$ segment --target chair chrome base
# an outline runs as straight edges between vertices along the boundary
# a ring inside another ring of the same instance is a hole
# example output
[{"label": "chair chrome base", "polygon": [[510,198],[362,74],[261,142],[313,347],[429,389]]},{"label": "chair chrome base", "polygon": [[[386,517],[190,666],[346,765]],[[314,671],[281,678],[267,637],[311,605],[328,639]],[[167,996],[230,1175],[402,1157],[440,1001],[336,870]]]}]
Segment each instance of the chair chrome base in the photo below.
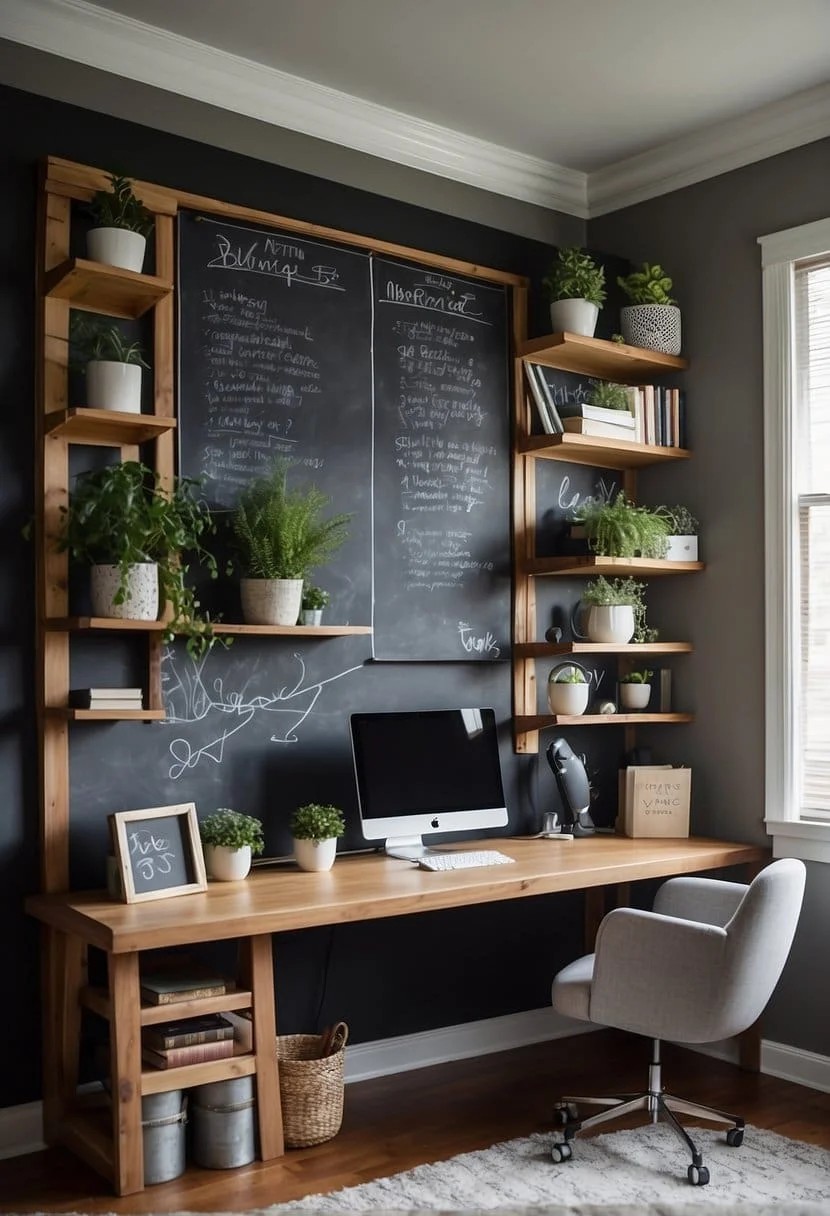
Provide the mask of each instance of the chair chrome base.
[{"label": "chair chrome base", "polygon": [[[671,1127],[691,1156],[692,1162],[687,1171],[687,1178],[692,1185],[705,1186],[709,1181],[709,1170],[703,1165],[702,1154],[676,1116],[682,1114],[729,1125],[726,1140],[731,1147],[738,1147],[742,1144],[745,1119],[665,1093],[661,1085],[660,1040],[654,1040],[652,1062],[649,1067],[649,1088],[639,1093],[602,1097],[571,1096],[563,1098],[556,1104],[555,1115],[562,1129],[564,1139],[553,1146],[551,1153],[553,1161],[560,1162],[572,1159],[571,1142],[578,1133],[642,1109],[649,1114],[652,1124],[662,1120]],[[598,1105],[607,1108],[585,1119],[580,1119],[578,1108],[583,1104]]]}]

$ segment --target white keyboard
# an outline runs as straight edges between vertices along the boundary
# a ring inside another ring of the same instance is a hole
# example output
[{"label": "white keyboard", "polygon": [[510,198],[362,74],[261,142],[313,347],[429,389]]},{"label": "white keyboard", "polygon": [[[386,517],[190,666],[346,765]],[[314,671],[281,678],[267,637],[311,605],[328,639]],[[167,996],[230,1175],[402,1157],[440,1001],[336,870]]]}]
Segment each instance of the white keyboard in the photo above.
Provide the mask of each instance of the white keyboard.
[{"label": "white keyboard", "polygon": [[483,850],[451,853],[433,854],[425,855],[418,859],[418,865],[422,868],[432,871],[444,871],[513,863],[515,859],[496,850]]}]

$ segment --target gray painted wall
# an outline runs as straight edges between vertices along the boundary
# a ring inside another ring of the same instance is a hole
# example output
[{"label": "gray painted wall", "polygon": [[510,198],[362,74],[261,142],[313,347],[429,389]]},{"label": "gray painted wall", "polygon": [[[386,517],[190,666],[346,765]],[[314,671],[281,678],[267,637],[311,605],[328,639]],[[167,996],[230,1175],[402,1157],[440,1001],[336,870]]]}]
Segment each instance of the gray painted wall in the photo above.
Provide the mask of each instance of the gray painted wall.
[{"label": "gray painted wall", "polygon": [[[692,364],[686,374],[691,460],[685,467],[647,471],[639,480],[643,501],[685,502],[701,520],[701,555],[707,571],[686,580],[668,580],[649,591],[650,619],[667,622],[662,635],[693,640],[696,653],[675,666],[679,704],[697,714],[696,723],[683,729],[684,752],[693,769],[693,831],[764,843],[764,604],[762,307],[759,236],[826,217],[830,195],[830,141],[824,140],[590,222],[588,243],[636,261],[659,261],[674,279],[674,293],[682,308],[683,349]],[[830,972],[818,961],[826,958],[826,936],[830,913],[830,866],[809,862],[806,902],[793,954],[765,1020],[764,1037],[830,1056]]]}]

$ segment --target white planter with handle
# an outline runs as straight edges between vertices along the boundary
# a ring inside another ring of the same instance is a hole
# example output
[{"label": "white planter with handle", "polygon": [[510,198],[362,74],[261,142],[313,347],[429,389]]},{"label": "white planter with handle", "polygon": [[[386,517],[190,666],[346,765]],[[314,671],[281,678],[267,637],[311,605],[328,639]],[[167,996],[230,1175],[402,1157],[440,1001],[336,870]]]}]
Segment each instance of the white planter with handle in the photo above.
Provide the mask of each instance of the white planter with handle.
[{"label": "white planter with handle", "polygon": [[218,845],[206,844],[204,848],[206,869],[209,877],[219,881],[239,881],[247,877],[251,867],[252,855],[250,846],[243,846],[236,848]]},{"label": "white planter with handle", "polygon": [[627,710],[643,710],[647,708],[651,693],[651,684],[623,682],[619,686],[619,696],[621,707]]},{"label": "white planter with handle", "polygon": [[142,369],[140,365],[106,360],[91,360],[86,365],[86,405],[91,408],[121,412],[141,413],[141,399]]},{"label": "white planter with handle", "polygon": [[100,227],[91,229],[87,234],[87,252],[90,259],[105,264],[138,272],[142,272],[146,249],[146,239],[142,234],[120,227]]},{"label": "white planter with handle", "polygon": [[264,579],[242,578],[240,586],[243,614],[246,623],[285,626],[296,626],[301,607],[303,579]]},{"label": "white planter with handle", "polygon": [[333,837],[325,840],[301,839],[293,838],[293,847],[295,859],[302,870],[311,872],[316,871],[326,871],[332,868],[336,854],[337,838]]},{"label": "white planter with handle", "polygon": [[576,683],[556,682],[555,680],[548,683],[548,702],[551,713],[564,716],[578,716],[585,713],[588,703],[590,688],[586,682]]},{"label": "white planter with handle", "polygon": [[632,639],[635,629],[634,609],[632,605],[591,605],[588,612],[586,627],[588,639],[593,642],[625,644]]},{"label": "white planter with handle", "polygon": [[118,565],[100,564],[91,566],[90,587],[93,616],[118,619],[139,620],[157,620],[159,610],[159,596],[158,569],[156,563],[140,563],[130,567],[127,573],[125,598],[121,604],[113,603],[120,584],[120,569]]},{"label": "white planter with handle", "polygon": [[594,335],[599,313],[599,306],[581,298],[558,300],[550,304],[551,325],[554,333],[568,332],[589,337]]}]

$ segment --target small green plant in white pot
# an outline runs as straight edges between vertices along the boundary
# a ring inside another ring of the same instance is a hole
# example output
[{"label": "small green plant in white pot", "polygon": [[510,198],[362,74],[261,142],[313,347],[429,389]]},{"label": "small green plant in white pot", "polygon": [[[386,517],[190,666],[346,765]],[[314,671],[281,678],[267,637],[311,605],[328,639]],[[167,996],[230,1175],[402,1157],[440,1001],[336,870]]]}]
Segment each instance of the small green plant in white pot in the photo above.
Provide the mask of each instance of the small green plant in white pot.
[{"label": "small green plant in white pot", "polygon": [[582,597],[582,603],[588,608],[586,630],[588,639],[593,642],[618,644],[651,642],[657,638],[657,631],[647,627],[643,584],[631,577],[607,579],[601,575],[586,585]]},{"label": "small green plant in white pot", "polygon": [[619,682],[619,695],[622,708],[628,710],[643,710],[647,708],[651,693],[651,686],[650,682],[653,672],[647,669],[633,671],[620,677]]},{"label": "small green plant in white pot", "polygon": [[130,179],[112,173],[109,189],[97,191],[93,196],[89,208],[94,225],[87,235],[87,250],[89,258],[95,261],[137,272],[142,272],[146,249],[146,239],[153,226],[152,215],[134,193]]},{"label": "small green plant in white pot", "polygon": [[625,342],[630,345],[672,355],[679,355],[681,348],[681,313],[670,293],[672,282],[660,265],[643,262],[641,270],[633,272],[627,276],[618,277],[617,282],[630,301],[630,305],[621,309],[621,329]]},{"label": "small green plant in white pot", "polygon": [[250,870],[253,856],[262,853],[264,846],[263,824],[259,819],[227,808],[220,808],[200,822],[199,829],[204,849],[206,867],[209,877],[221,881],[238,881],[245,878]]},{"label": "small green plant in white pot", "polygon": [[148,369],[140,343],[128,341],[118,324],[96,322],[73,313],[70,335],[70,349],[73,365],[83,367],[86,378],[86,406],[97,409],[134,413],[141,413],[142,368]]},{"label": "small green plant in white pot", "polygon": [[604,268],[597,263],[586,250],[575,247],[559,249],[549,275],[542,281],[550,303],[551,324],[554,332],[569,332],[590,337],[594,334],[600,309],[606,297]]},{"label": "small green plant in white pot", "polygon": [[697,519],[684,505],[662,506],[655,509],[655,513],[665,520],[668,531],[666,557],[670,561],[698,561],[698,538],[699,524]]},{"label": "small green plant in white pot", "polygon": [[584,713],[588,705],[590,684],[580,667],[572,663],[561,663],[551,669],[548,678],[548,702],[551,713],[564,716],[578,716]]},{"label": "small green plant in white pot", "polygon": [[302,593],[300,623],[309,626],[319,626],[322,621],[323,609],[328,605],[330,597],[328,592],[317,586],[310,584],[305,584]]},{"label": "small green plant in white pot", "polygon": [[300,868],[306,871],[325,871],[331,868],[335,860],[337,839],[344,834],[345,824],[342,811],[333,805],[310,803],[297,808],[293,813],[290,825],[295,858]]}]

